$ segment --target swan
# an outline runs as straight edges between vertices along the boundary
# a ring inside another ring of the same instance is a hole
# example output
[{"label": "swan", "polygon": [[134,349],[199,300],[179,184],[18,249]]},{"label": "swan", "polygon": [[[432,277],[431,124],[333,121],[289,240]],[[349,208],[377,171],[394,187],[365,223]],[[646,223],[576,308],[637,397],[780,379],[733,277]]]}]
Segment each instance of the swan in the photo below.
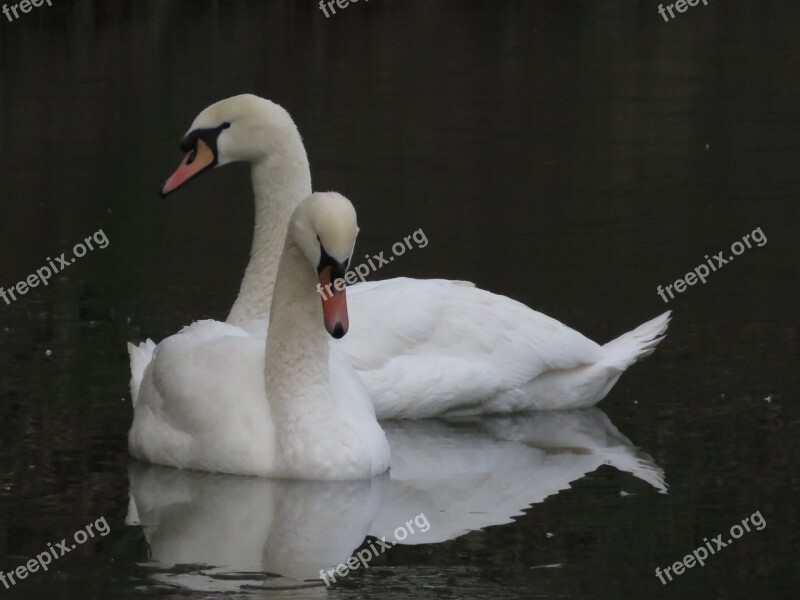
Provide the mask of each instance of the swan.
[{"label": "swan", "polygon": [[316,290],[317,276],[322,283],[344,274],[349,263],[358,230],[353,204],[337,193],[317,193],[302,201],[293,212],[276,274],[268,340],[254,338],[235,325],[206,320],[197,322],[163,341],[154,351],[154,359],[147,367],[146,385],[137,396],[129,439],[130,455],[143,461],[168,466],[234,474],[294,479],[347,480],[370,478],[389,469],[389,446],[364,386],[346,359],[328,344],[329,335],[338,338],[347,333],[348,319],[345,290],[321,299]]},{"label": "swan", "polygon": [[[670,317],[669,311],[602,346],[556,320],[507,297],[487,292],[467,282],[401,278],[357,284],[348,288],[350,311],[358,316],[346,339],[334,342],[357,371],[371,396],[379,419],[501,413],[529,410],[572,409],[593,406],[603,399],[626,369],[652,352],[664,336]],[[236,161],[249,162],[255,198],[255,223],[251,257],[227,323],[240,327],[253,337],[264,338],[280,253],[279,245],[294,206],[311,192],[310,166],[298,129],[286,110],[269,100],[247,94],[222,100],[201,111],[180,143],[186,157],[160,190],[164,197],[211,169]],[[149,340],[135,347],[130,345],[132,396],[138,395],[156,344]],[[246,352],[250,340],[241,337],[242,351]]]}]

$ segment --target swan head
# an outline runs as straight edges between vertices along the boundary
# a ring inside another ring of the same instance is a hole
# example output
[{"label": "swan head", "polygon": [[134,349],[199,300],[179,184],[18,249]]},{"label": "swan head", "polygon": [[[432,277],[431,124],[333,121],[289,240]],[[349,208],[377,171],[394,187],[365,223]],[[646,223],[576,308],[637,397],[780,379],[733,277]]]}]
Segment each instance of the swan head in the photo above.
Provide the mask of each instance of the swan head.
[{"label": "swan head", "polygon": [[339,339],[347,333],[349,322],[346,300],[346,286],[344,278],[352,256],[358,231],[356,213],[351,201],[336,192],[313,193],[296,208],[289,226],[289,235],[314,269],[319,279],[317,290],[322,298],[323,318],[326,329],[334,338]]},{"label": "swan head", "polygon": [[251,94],[244,94],[222,100],[209,106],[197,116],[180,143],[181,150],[186,153],[183,161],[161,188],[162,198],[212,168],[239,161],[254,163],[261,161],[280,146],[282,139],[298,135],[296,127],[288,112],[278,104]]}]

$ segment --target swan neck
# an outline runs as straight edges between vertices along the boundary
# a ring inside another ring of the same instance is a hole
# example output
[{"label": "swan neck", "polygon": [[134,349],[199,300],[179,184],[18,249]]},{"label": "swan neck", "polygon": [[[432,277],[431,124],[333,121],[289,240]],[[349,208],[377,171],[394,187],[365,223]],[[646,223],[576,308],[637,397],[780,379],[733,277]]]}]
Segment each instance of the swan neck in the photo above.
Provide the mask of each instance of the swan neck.
[{"label": "swan neck", "polygon": [[273,151],[262,161],[252,164],[251,174],[255,205],[254,230],[249,262],[236,300],[226,322],[240,325],[250,320],[264,318],[269,315],[283,243],[292,213],[299,202],[311,194],[311,180],[309,162],[298,132],[293,133],[281,149]]},{"label": "swan neck", "polygon": [[305,394],[300,390],[312,390],[311,397],[321,400],[328,396],[329,372],[329,348],[330,338],[323,325],[322,302],[317,290],[318,280],[304,255],[293,241],[287,241],[279,266],[269,318],[269,332],[267,338],[265,376],[267,394],[273,411],[284,415],[288,412],[309,409],[298,399]]}]

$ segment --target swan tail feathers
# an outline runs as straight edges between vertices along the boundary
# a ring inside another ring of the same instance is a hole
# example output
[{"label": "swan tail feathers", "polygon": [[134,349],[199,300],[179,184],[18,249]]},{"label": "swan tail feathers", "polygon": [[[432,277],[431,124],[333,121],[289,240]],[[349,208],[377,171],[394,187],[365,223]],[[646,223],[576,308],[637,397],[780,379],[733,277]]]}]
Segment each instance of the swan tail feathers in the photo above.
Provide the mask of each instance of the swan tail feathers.
[{"label": "swan tail feathers", "polygon": [[137,346],[128,342],[128,350],[130,358],[131,376],[131,396],[134,408],[138,399],[140,386],[144,376],[144,372],[147,366],[152,360],[156,345],[150,338]]},{"label": "swan tail feathers", "polygon": [[653,353],[656,347],[666,336],[666,331],[671,318],[671,311],[670,310],[605,344],[603,348],[610,359],[618,363],[621,370],[625,370],[639,360]]}]

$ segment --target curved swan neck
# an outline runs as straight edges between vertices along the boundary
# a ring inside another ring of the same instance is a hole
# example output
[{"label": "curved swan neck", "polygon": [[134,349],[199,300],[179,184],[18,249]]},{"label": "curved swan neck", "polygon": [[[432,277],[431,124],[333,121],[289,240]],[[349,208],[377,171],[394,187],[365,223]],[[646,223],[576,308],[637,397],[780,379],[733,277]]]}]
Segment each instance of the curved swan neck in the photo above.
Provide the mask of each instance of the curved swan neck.
[{"label": "curved swan neck", "polygon": [[310,403],[324,402],[328,397],[329,371],[329,336],[323,327],[322,304],[316,289],[317,280],[307,260],[294,242],[287,239],[279,265],[269,321],[269,333],[267,337],[265,377],[267,396],[275,416],[308,411]]},{"label": "curved swan neck", "polygon": [[282,246],[292,212],[299,202],[311,194],[311,178],[308,158],[298,131],[294,127],[264,160],[251,164],[251,175],[255,201],[255,225],[250,257],[238,296],[226,321],[238,325],[250,320],[265,317],[269,314],[275,285]]}]

